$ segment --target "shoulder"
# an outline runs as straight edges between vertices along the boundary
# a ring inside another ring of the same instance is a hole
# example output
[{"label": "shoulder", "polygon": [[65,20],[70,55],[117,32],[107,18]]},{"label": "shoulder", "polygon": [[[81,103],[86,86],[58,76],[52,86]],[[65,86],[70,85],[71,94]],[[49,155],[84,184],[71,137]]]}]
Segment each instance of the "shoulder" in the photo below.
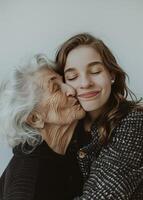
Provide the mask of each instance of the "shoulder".
[{"label": "shoulder", "polygon": [[130,121],[135,120],[143,121],[143,110],[137,109],[135,109],[131,111],[121,120],[132,120]]},{"label": "shoulder", "polygon": [[129,165],[133,167],[134,168],[138,168],[141,163],[142,165],[143,147],[143,113],[142,111],[134,110],[130,112],[119,122],[119,123],[113,131],[110,139],[107,146],[108,150],[110,149],[110,153],[116,157],[119,157],[116,159],[120,162],[126,163],[126,165]]},{"label": "shoulder", "polygon": [[30,157],[39,157],[41,153],[41,151],[44,152],[46,151],[45,145],[46,146],[44,142],[42,142],[42,143],[38,145],[33,147],[34,146],[29,145],[26,141],[26,143],[22,144],[21,143],[13,148],[13,152],[14,156],[23,157],[27,157],[25,158]]},{"label": "shoulder", "polygon": [[[26,200],[28,196],[30,200],[31,199],[33,194],[37,179],[38,175],[38,166],[37,160],[29,159],[23,159],[23,157],[15,156],[13,156],[13,157],[5,170],[3,175],[2,184],[2,189],[0,188],[0,193],[1,191],[2,190],[2,194],[4,199],[10,199],[8,198],[12,195],[14,199],[21,199],[23,196],[23,200]],[[27,194],[27,196],[24,196],[24,194]]]},{"label": "shoulder", "polygon": [[129,112],[125,117],[121,119],[117,127],[119,129],[121,128],[126,129],[136,127],[136,129],[143,129],[143,111],[141,110],[133,110]]},{"label": "shoulder", "polygon": [[138,146],[140,150],[142,149],[143,141],[143,111],[137,110],[132,110],[121,120],[113,131],[112,134],[112,138],[114,142],[115,140],[118,145],[118,143],[123,145],[123,143],[128,144],[128,146],[132,146],[133,149]]}]

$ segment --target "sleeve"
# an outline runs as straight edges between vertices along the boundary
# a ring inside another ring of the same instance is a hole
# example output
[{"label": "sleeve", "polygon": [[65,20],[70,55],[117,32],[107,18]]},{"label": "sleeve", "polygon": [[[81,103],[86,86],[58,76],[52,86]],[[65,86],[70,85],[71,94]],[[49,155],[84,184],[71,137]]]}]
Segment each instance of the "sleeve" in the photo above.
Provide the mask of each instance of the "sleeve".
[{"label": "sleeve", "polygon": [[[53,172],[52,165],[53,167],[53,160],[57,160],[55,161],[61,166],[61,156],[55,153],[49,148],[45,145],[37,146],[39,147],[30,153],[24,153],[21,148],[21,145],[17,146],[16,146],[13,150],[14,155],[9,163],[2,176],[0,180],[1,185],[0,183],[1,189],[0,188],[1,196],[0,194],[1,199],[0,200],[33,200],[35,195],[35,190],[39,172],[40,168],[40,154],[41,149],[42,149],[42,153],[45,153],[45,149],[46,147],[46,156],[49,162],[49,165],[47,170],[49,174]],[[50,180],[47,180],[47,184],[48,184]],[[61,170],[60,168],[59,171]]]},{"label": "sleeve", "polygon": [[[47,199],[51,199],[55,200],[60,199],[71,199],[81,193],[78,192],[73,195],[73,191],[75,192],[79,189],[75,188],[75,191],[72,189],[70,190],[67,184],[69,180],[68,181],[70,171],[69,173],[66,167],[69,167],[69,163],[66,155],[61,155],[54,152],[46,143],[43,143],[37,147],[32,153],[26,154],[22,151],[20,146],[15,147],[13,151],[14,155],[4,172],[2,177],[0,181],[2,186],[0,190],[2,192],[0,200],[27,200],[42,199],[40,200]],[[71,162],[72,166],[75,164]],[[76,184],[78,186],[78,180]],[[67,191],[64,189],[67,188]]]},{"label": "sleeve", "polygon": [[19,199],[26,200],[32,200],[33,198],[33,193],[35,185],[36,179],[36,175],[38,164],[36,159],[29,159],[31,158],[25,159],[22,157],[13,156],[8,166],[4,172],[3,186],[3,190],[1,196],[4,196],[0,199],[5,200],[21,200]]},{"label": "sleeve", "polygon": [[4,200],[3,199],[4,185],[5,175],[5,170],[4,172],[0,178],[0,200]]},{"label": "sleeve", "polygon": [[140,189],[142,197],[137,199],[143,199],[143,137],[143,115],[136,114],[135,116],[131,116],[121,121],[120,125],[114,130],[113,135],[114,135],[109,141],[108,145],[104,146],[101,151],[99,157],[94,160],[91,166],[90,173],[89,177],[84,186],[83,191],[83,195],[74,199],[75,200],[92,200],[90,199],[99,200],[128,200],[132,198],[136,200],[135,195],[140,186],[142,188]]}]

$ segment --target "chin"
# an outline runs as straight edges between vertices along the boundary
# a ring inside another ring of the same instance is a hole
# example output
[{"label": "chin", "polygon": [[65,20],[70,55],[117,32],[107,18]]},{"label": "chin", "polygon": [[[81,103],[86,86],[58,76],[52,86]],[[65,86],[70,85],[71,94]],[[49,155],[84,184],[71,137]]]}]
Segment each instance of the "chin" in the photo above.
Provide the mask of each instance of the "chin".
[{"label": "chin", "polygon": [[86,114],[86,113],[83,109],[82,107],[80,110],[76,112],[76,118],[79,120],[83,118]]},{"label": "chin", "polygon": [[85,110],[83,111],[90,112],[94,111],[100,108],[101,106],[102,108],[102,104],[100,103],[96,104],[98,103],[92,102],[91,101],[86,103],[85,102],[80,104],[83,106],[81,107]]},{"label": "chin", "polygon": [[97,109],[93,108],[88,108],[86,107],[84,108],[85,112],[91,112]]},{"label": "chin", "polygon": [[78,118],[79,119],[83,118],[86,114],[86,113],[82,108],[80,111],[76,113],[76,114]]},{"label": "chin", "polygon": [[71,116],[72,120],[71,119],[72,122],[78,120],[82,119],[85,115],[87,113],[81,108],[80,110],[76,111],[75,111],[72,113],[71,111],[69,115]]},{"label": "chin", "polygon": [[82,106],[85,112],[89,112],[95,110],[95,106],[86,106],[84,105]]}]

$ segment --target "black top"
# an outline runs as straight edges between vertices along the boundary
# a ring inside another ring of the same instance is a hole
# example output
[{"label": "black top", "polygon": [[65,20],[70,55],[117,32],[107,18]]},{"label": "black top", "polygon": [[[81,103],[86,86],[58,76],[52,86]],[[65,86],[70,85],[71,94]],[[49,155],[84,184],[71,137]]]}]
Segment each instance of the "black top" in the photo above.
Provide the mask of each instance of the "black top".
[{"label": "black top", "polygon": [[[76,196],[81,195],[82,187],[83,184],[81,172],[80,172],[76,157],[76,152],[78,147],[75,139],[73,139],[65,155],[60,155],[51,150],[45,142],[40,145],[31,153],[27,154],[22,151],[21,145],[15,147],[13,151],[14,155],[3,174],[0,180],[0,200],[69,200]],[[26,144],[25,148],[29,147]]]}]

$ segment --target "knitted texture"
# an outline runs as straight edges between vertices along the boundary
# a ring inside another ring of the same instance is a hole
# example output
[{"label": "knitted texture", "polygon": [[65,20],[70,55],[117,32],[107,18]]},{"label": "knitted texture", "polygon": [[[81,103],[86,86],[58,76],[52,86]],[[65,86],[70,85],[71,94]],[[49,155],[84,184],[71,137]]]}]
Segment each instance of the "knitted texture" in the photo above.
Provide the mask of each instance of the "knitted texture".
[{"label": "knitted texture", "polygon": [[92,137],[91,143],[83,147],[78,153],[78,158],[79,162],[85,181],[83,191],[83,195],[74,199],[76,200],[138,200],[143,200],[143,111],[132,111],[124,118],[120,122],[116,128],[112,131],[112,136],[106,145],[101,146],[99,142],[98,130],[97,129],[96,124],[93,124],[91,131]]}]

